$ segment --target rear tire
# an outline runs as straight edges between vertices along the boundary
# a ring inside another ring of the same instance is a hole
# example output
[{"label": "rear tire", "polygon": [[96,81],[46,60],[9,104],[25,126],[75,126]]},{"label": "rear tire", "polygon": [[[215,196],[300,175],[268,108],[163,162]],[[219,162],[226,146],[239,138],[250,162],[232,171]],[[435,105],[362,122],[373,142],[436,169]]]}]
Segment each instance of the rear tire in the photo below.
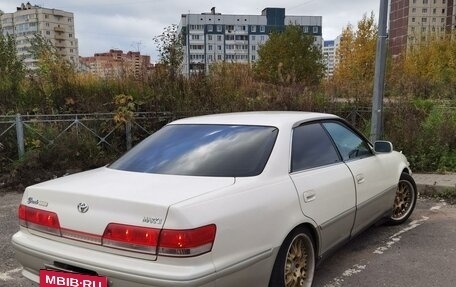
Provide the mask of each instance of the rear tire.
[{"label": "rear tire", "polygon": [[315,253],[314,242],[311,234],[306,227],[298,227],[288,235],[280,248],[274,265],[269,284],[269,287],[310,287],[312,284],[315,268]]},{"label": "rear tire", "polygon": [[392,225],[397,225],[402,223],[406,221],[410,216],[415,208],[416,202],[418,195],[416,186],[415,182],[411,176],[406,173],[402,173],[397,188],[393,206],[393,211],[388,223]]}]

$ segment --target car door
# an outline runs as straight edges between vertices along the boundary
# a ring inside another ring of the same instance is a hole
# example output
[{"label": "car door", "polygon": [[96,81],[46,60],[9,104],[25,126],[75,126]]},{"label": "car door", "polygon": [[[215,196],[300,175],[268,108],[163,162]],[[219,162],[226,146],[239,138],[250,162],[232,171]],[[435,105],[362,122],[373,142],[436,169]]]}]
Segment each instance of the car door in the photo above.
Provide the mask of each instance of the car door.
[{"label": "car door", "polygon": [[322,253],[342,242],[349,239],[351,230],[353,226],[355,217],[355,188],[353,178],[350,171],[340,158],[332,141],[319,122],[305,124],[294,128],[292,139],[291,166],[290,176],[293,181],[299,196],[302,212],[308,217],[314,220],[318,226],[321,234],[320,248]]},{"label": "car door", "polygon": [[394,182],[395,176],[394,177],[395,170],[388,165],[386,161],[382,160],[381,156],[377,156],[372,150],[368,142],[363,137],[350,127],[344,123],[336,121],[322,123],[334,141],[343,160],[351,172],[355,180],[356,192],[356,205],[357,209],[355,222],[352,233],[355,234],[367,227],[373,222],[392,210],[397,182]]}]

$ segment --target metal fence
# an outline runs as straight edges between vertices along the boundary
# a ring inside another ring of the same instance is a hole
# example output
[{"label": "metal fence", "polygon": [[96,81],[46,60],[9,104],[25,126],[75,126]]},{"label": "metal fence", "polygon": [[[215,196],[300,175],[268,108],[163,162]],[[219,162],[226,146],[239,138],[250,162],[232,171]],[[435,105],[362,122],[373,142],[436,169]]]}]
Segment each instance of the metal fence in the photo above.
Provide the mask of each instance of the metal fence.
[{"label": "metal fence", "polygon": [[[37,145],[41,146],[48,146],[56,144],[59,140],[63,140],[66,136],[71,135],[82,140],[89,139],[96,140],[98,146],[113,150],[118,153],[122,153],[170,121],[180,118],[193,115],[215,113],[200,111],[191,113],[151,112],[134,113],[130,120],[126,122],[119,123],[114,120],[115,113],[77,114],[35,115],[23,115],[19,114],[8,116],[0,116],[0,152],[11,161],[23,157],[26,151]],[[370,117],[370,109],[366,108],[326,110],[322,112],[331,112],[339,115],[358,127],[363,127],[368,121]]]},{"label": "metal fence", "polygon": [[85,138],[90,137],[97,141],[97,145],[121,152],[130,149],[134,143],[146,137],[165,124],[177,117],[170,113],[135,113],[129,121],[119,123],[114,120],[114,113],[102,113],[98,114],[73,114],[51,115],[24,115],[0,116],[0,149],[4,154],[13,155],[12,146],[16,147],[16,158],[21,158],[25,153],[27,148],[34,145],[32,144],[38,142],[42,145],[48,146],[54,144],[69,134],[79,138]]}]

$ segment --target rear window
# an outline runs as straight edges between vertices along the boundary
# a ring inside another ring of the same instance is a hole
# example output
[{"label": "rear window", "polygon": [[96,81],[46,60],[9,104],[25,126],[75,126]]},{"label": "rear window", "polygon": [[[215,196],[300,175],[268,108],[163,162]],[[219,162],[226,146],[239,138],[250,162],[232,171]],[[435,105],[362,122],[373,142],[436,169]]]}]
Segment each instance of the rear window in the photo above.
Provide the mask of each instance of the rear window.
[{"label": "rear window", "polygon": [[275,142],[279,130],[274,127],[257,126],[209,125],[168,125],[146,139],[112,164],[110,168],[127,171],[177,175],[227,177],[238,177],[255,176],[262,172],[267,162]]}]

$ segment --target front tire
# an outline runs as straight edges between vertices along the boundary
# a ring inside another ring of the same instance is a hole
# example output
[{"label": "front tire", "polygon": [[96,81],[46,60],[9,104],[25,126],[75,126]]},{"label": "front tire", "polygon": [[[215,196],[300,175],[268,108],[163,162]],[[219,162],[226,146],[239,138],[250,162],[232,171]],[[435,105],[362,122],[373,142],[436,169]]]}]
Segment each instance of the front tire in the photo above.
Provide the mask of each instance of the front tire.
[{"label": "front tire", "polygon": [[289,234],[281,246],[274,265],[269,284],[269,287],[310,287],[312,284],[315,268],[315,253],[314,242],[308,229],[301,227],[299,227]]},{"label": "front tire", "polygon": [[406,221],[410,216],[415,208],[416,202],[418,195],[416,185],[413,179],[410,175],[406,173],[402,173],[397,188],[393,206],[393,212],[388,222],[393,225],[397,225],[402,223]]}]

